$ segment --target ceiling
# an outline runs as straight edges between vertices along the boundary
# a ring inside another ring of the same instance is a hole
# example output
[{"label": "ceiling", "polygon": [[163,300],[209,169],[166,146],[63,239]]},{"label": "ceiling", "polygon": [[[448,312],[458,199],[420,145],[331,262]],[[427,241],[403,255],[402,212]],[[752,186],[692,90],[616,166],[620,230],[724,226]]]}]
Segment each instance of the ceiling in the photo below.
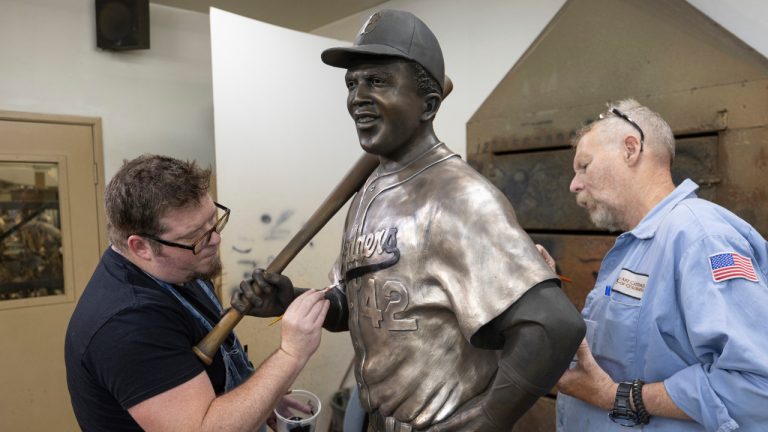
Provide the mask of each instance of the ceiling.
[{"label": "ceiling", "polygon": [[385,2],[385,0],[151,0],[152,3],[200,12],[208,13],[210,6],[244,16],[284,27],[307,32]]}]

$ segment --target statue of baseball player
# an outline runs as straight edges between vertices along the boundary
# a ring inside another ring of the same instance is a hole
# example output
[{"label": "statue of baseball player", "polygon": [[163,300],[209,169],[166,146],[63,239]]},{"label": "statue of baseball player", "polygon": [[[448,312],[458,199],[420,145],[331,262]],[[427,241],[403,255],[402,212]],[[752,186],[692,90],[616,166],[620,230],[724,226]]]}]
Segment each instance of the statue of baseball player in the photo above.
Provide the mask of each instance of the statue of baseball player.
[{"label": "statue of baseball player", "polygon": [[[350,331],[355,351],[355,372],[362,405],[369,414],[369,430],[393,432],[421,430],[448,431],[509,431],[519,417],[553,386],[568,366],[584,334],[584,321],[558,286],[558,280],[520,226],[506,197],[437,138],[432,125],[443,98],[446,80],[441,49],[433,33],[419,18],[405,11],[383,10],[369,17],[353,46],[324,50],[321,60],[332,66],[346,68],[347,105],[364,151],[378,156],[380,164],[353,199],[347,218],[340,257],[333,271],[335,283],[327,295],[332,304],[324,326],[330,331]],[[262,306],[243,312],[262,317],[280,314],[294,297],[294,289],[287,277],[257,270],[233,297],[233,307],[243,307],[242,297]]]}]

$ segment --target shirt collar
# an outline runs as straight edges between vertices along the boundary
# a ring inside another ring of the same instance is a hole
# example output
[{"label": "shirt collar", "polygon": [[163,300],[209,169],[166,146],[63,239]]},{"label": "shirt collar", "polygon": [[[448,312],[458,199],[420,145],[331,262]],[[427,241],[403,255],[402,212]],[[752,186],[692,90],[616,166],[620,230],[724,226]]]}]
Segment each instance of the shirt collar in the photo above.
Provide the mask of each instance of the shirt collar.
[{"label": "shirt collar", "polygon": [[629,232],[639,239],[646,239],[654,236],[658,227],[667,214],[680,202],[684,199],[691,197],[696,197],[695,191],[700,187],[690,179],[686,179],[678,186],[666,197],[653,208],[649,213],[645,215],[638,225]]}]

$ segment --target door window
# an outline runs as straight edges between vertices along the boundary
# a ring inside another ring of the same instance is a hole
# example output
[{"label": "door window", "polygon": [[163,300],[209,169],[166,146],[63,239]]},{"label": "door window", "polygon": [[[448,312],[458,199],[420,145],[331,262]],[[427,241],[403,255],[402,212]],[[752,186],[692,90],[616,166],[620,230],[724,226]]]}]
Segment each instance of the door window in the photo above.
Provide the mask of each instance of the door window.
[{"label": "door window", "polygon": [[41,162],[12,162],[0,161],[0,301],[60,295],[64,295],[64,283],[59,188],[59,167],[57,163]]}]

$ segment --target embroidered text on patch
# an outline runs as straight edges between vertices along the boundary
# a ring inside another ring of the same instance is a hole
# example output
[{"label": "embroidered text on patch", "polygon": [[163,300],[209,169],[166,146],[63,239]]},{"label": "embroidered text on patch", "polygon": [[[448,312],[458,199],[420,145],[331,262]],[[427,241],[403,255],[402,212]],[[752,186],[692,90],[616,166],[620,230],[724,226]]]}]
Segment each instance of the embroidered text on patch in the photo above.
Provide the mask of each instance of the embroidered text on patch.
[{"label": "embroidered text on patch", "polygon": [[758,280],[750,258],[746,257],[734,252],[727,252],[713,255],[709,257],[713,280],[717,282],[735,278],[742,278],[757,282]]}]

